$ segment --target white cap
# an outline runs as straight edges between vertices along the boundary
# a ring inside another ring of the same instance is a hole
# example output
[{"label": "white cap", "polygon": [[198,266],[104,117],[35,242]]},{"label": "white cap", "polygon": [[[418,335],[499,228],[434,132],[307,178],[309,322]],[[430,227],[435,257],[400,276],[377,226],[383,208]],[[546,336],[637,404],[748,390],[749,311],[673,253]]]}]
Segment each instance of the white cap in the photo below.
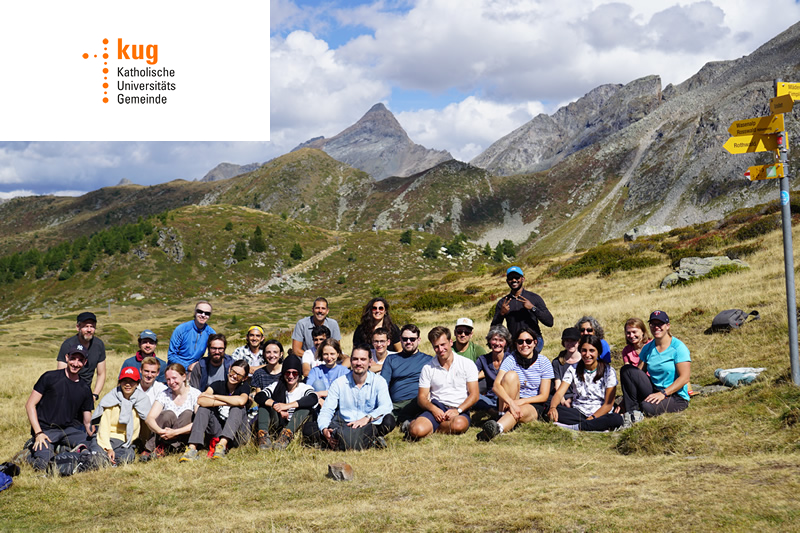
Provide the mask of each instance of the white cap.
[{"label": "white cap", "polygon": [[461,326],[465,326],[474,329],[473,322],[470,318],[459,318],[456,323],[456,327]]}]

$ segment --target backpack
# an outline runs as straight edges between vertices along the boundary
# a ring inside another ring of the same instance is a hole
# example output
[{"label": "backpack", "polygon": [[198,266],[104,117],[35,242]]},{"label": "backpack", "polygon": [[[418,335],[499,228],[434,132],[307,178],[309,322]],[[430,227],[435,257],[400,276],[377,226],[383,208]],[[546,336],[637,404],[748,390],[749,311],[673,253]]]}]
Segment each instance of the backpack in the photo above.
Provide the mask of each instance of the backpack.
[{"label": "backpack", "polygon": [[749,313],[745,313],[742,309],[729,309],[723,311],[716,315],[712,321],[711,329],[715,332],[728,332],[733,329],[737,329],[746,322],[749,317],[753,317],[752,321],[756,320],[760,318],[759,312],[754,310]]}]

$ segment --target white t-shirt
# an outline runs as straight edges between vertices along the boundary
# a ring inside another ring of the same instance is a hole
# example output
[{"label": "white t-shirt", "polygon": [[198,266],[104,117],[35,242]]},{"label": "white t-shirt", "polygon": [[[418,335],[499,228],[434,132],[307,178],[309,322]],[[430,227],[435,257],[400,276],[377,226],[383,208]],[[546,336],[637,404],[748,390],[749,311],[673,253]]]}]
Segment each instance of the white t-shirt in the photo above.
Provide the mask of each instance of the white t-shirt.
[{"label": "white t-shirt", "polygon": [[436,355],[422,367],[419,380],[419,388],[430,388],[430,397],[442,403],[448,407],[456,407],[465,401],[468,396],[467,383],[478,381],[478,373],[477,366],[470,360],[453,352],[453,360],[448,370],[442,367]]},{"label": "white t-shirt", "polygon": [[156,399],[163,407],[163,411],[173,411],[177,417],[184,412],[189,410],[193,411],[197,403],[197,400],[201,393],[202,392],[193,387],[189,387],[188,394],[182,405],[179,406],[174,403],[174,398],[175,396],[171,389],[167,388],[158,394]]},{"label": "white t-shirt", "polygon": [[161,382],[155,381],[147,391],[144,391],[140,383],[137,388],[145,393],[149,397],[151,401],[151,405],[155,402],[158,395],[160,393],[168,388],[165,384]]},{"label": "white t-shirt", "polygon": [[309,364],[311,369],[318,366],[324,362],[316,358],[316,351],[312,350],[306,350],[303,354],[301,362],[304,364]]},{"label": "white t-shirt", "polygon": [[597,411],[604,403],[606,389],[617,386],[617,381],[614,369],[610,365],[606,365],[606,369],[603,377],[595,383],[595,372],[584,371],[584,381],[579,380],[577,376],[577,372],[575,367],[569,367],[563,377],[563,381],[567,383],[574,383],[575,387],[575,394],[572,401],[572,406],[588,417]]}]

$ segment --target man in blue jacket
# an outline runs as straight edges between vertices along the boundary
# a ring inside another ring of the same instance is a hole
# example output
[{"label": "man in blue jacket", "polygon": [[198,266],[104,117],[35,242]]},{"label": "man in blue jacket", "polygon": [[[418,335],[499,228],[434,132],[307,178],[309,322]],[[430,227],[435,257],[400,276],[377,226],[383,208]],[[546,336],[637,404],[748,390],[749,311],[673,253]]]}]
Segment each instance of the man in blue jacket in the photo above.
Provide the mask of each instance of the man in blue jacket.
[{"label": "man in blue jacket", "polygon": [[208,324],[213,309],[209,302],[202,300],[196,303],[194,313],[194,319],[178,326],[171,335],[168,351],[168,364],[179,363],[190,373],[195,365],[202,357],[206,350],[209,336],[217,332]]}]

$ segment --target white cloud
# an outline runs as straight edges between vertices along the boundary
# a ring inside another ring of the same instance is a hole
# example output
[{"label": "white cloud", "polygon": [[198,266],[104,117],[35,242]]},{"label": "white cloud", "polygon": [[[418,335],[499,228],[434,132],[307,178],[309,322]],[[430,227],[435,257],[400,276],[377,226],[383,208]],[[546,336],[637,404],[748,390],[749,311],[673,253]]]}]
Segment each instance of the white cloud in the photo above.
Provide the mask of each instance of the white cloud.
[{"label": "white cloud", "polygon": [[0,192],[0,200],[8,200],[12,198],[29,196],[33,196],[36,194],[30,190],[13,190],[15,191],[4,192]]}]

